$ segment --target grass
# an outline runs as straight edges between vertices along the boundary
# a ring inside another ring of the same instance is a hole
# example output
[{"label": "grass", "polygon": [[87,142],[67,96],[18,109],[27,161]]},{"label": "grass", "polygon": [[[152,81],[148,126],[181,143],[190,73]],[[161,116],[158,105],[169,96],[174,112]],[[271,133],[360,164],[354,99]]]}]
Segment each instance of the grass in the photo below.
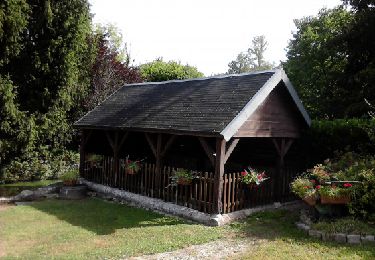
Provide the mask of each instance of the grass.
[{"label": "grass", "polygon": [[361,221],[351,218],[342,218],[335,221],[322,221],[317,223],[312,226],[314,229],[323,231],[329,233],[341,233],[352,234],[371,235],[375,235],[375,225]]},{"label": "grass", "polygon": [[88,199],[80,201],[69,201],[55,200],[36,202],[26,206],[10,207],[0,212],[0,244],[4,249],[6,258],[38,259],[42,258],[53,259],[74,259],[113,258],[125,257],[173,250],[194,244],[199,244],[218,239],[223,236],[219,228],[205,227],[201,225],[187,223],[176,218],[163,216],[159,214],[123,205],[107,202],[97,199]]},{"label": "grass", "polygon": [[23,190],[29,189],[30,190],[36,189],[40,187],[52,184],[57,182],[60,180],[39,180],[41,181],[25,182],[20,182],[5,184],[0,184],[0,197],[5,197],[17,195],[19,193]]},{"label": "grass", "polygon": [[241,259],[375,259],[375,247],[364,245],[343,245],[332,242],[325,242],[309,237],[295,227],[294,222],[298,219],[297,212],[292,212],[280,210],[255,214],[242,221],[223,227],[209,227],[187,223],[177,218],[167,217],[151,212],[119,204],[112,203],[96,199],[88,199],[80,201],[71,201],[55,200],[35,202],[25,206],[9,207],[4,210],[0,210],[0,256],[2,250],[5,259],[19,258],[26,259],[87,259],[120,258],[175,250],[194,244],[200,244],[219,239],[232,238],[249,241],[249,247],[245,253],[235,256]]},{"label": "grass", "polygon": [[0,184],[0,187],[31,187],[29,188],[35,187],[39,187],[46,186],[57,182],[60,180],[40,180],[38,181],[24,182],[20,182],[5,184]]},{"label": "grass", "polygon": [[295,227],[294,223],[298,218],[297,212],[291,212],[279,210],[278,211],[266,212],[255,214],[246,219],[246,221],[236,223],[231,225],[233,229],[237,230],[245,237],[256,239],[258,242],[245,253],[240,256],[239,259],[272,259],[375,259],[375,247],[372,245],[358,245],[338,244],[334,242],[324,242],[307,236],[304,232],[299,230]]}]

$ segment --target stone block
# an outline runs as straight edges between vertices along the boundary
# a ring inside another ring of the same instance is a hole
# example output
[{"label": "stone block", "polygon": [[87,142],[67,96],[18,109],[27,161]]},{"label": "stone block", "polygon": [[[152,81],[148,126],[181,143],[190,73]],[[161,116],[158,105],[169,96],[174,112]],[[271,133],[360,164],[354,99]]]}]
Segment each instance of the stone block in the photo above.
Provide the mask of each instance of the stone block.
[{"label": "stone block", "polygon": [[367,236],[362,236],[361,238],[361,242],[364,243],[375,243],[375,239],[374,235],[365,235]]},{"label": "stone block", "polygon": [[310,229],[308,232],[309,236],[314,237],[320,239],[322,238],[322,233],[321,231],[313,230]]},{"label": "stone block", "polygon": [[347,242],[350,244],[360,244],[361,242],[361,236],[359,235],[347,235]]},{"label": "stone block", "polygon": [[334,239],[334,235],[329,233],[323,233],[322,236],[322,240],[325,241],[333,241]]},{"label": "stone block", "polygon": [[347,238],[346,234],[340,233],[336,233],[334,236],[334,240],[337,242],[341,243],[345,243],[347,242]]}]

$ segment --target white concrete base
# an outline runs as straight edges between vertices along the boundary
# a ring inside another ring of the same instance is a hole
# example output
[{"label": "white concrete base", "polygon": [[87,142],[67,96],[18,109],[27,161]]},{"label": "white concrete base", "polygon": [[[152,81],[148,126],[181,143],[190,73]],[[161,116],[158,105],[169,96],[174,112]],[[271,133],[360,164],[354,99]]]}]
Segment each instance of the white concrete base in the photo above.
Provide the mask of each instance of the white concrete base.
[{"label": "white concrete base", "polygon": [[114,198],[123,200],[133,206],[147,209],[163,213],[180,217],[210,226],[221,226],[246,217],[254,213],[267,210],[271,210],[282,207],[283,208],[296,205],[298,201],[294,202],[290,202],[282,204],[278,203],[271,204],[248,209],[241,210],[226,214],[215,214],[211,215],[192,209],[161,200],[161,199],[152,198],[103,185],[88,181],[82,178],[81,177],[80,183],[88,186],[88,188],[96,192],[104,193]]}]

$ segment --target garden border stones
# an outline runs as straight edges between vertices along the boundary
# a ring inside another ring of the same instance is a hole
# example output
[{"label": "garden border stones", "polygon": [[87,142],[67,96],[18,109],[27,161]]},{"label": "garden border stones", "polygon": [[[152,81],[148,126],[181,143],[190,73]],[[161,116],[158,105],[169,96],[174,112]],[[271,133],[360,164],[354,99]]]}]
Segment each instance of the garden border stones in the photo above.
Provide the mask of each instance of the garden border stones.
[{"label": "garden border stones", "polygon": [[177,216],[203,224],[211,226],[221,226],[246,217],[254,213],[262,211],[271,210],[279,208],[294,208],[302,203],[299,201],[289,202],[281,204],[282,203],[276,203],[263,206],[246,209],[241,210],[226,214],[215,214],[211,215],[189,208],[164,201],[160,199],[152,198],[133,193],[88,181],[80,177],[79,182],[82,184],[87,185],[90,190],[102,194],[109,199],[114,199],[120,201],[124,201],[129,205],[154,211],[164,214]]},{"label": "garden border stones", "polygon": [[298,223],[295,223],[298,229],[302,230],[308,234],[309,236],[325,241],[334,241],[339,243],[358,244],[365,244],[370,243],[375,245],[375,239],[374,235],[369,235],[363,236],[356,234],[334,233],[327,233],[322,231],[316,230],[311,229],[310,225],[300,222],[296,222]]}]

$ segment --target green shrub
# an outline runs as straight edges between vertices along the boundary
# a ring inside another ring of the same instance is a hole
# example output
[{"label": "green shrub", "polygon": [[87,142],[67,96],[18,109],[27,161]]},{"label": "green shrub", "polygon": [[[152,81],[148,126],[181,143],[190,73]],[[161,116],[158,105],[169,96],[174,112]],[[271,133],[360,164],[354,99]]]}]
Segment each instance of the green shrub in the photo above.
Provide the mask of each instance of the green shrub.
[{"label": "green shrub", "polygon": [[[305,131],[301,138],[297,140],[294,149],[295,155],[304,167],[308,168],[321,162],[327,158],[332,158],[336,155],[338,151],[352,151],[359,154],[366,155],[375,154],[375,119],[337,119],[335,120],[314,120],[310,128]],[[302,154],[301,151],[305,151]]]},{"label": "green shrub", "polygon": [[79,155],[76,153],[70,151],[66,151],[54,154],[48,152],[45,150],[39,153],[34,152],[28,154],[27,158],[16,158],[9,164],[2,169],[1,176],[1,182],[8,183],[22,181],[30,181],[51,179],[55,179],[64,172],[71,168],[75,165],[77,167],[79,160]]}]

